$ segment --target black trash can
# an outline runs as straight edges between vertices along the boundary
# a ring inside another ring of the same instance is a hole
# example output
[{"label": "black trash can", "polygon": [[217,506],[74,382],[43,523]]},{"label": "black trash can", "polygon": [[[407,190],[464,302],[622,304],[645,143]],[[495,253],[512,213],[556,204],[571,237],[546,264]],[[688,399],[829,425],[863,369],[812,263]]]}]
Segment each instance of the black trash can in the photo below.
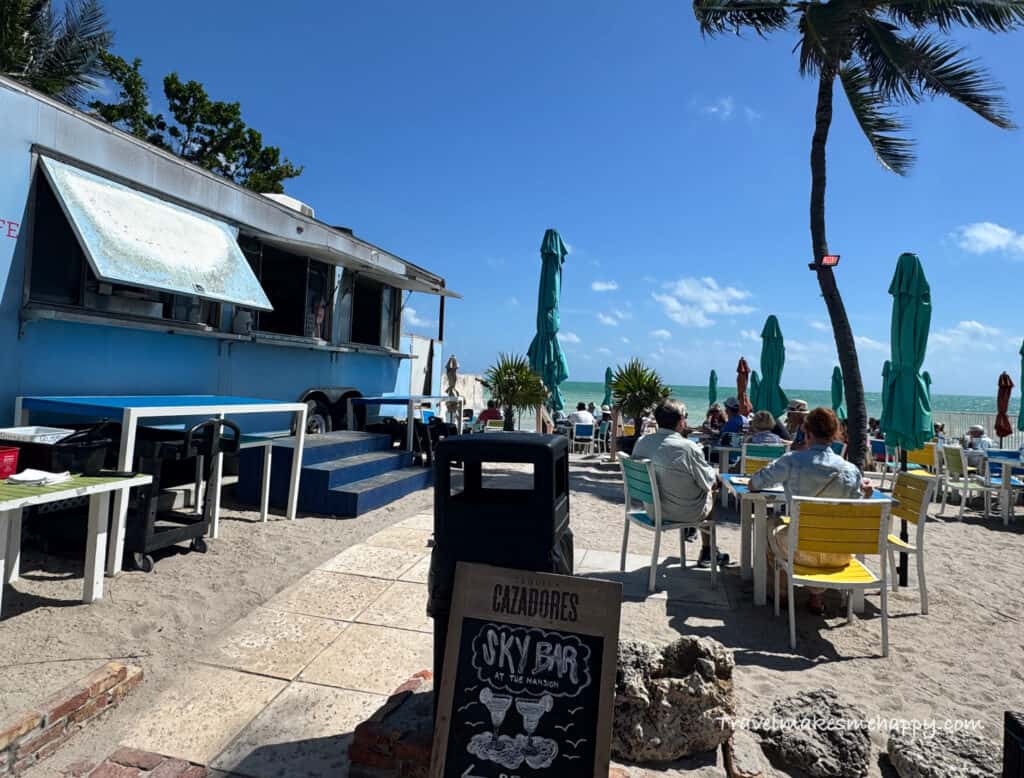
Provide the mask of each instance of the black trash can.
[{"label": "black trash can", "polygon": [[[569,442],[565,436],[528,433],[495,433],[451,436],[441,441],[435,451],[435,486],[434,539],[428,583],[428,613],[434,620],[434,689],[440,688],[456,562],[463,561],[524,570],[569,575],[573,574],[573,542],[569,522]],[[505,464],[532,464],[532,484],[527,488],[513,488],[507,476],[491,475],[489,465],[498,466]],[[452,472],[461,463],[462,489],[453,488]]]},{"label": "black trash can", "polygon": [[1006,711],[1004,718],[1004,750],[1002,778],[1024,778],[1024,713]]}]

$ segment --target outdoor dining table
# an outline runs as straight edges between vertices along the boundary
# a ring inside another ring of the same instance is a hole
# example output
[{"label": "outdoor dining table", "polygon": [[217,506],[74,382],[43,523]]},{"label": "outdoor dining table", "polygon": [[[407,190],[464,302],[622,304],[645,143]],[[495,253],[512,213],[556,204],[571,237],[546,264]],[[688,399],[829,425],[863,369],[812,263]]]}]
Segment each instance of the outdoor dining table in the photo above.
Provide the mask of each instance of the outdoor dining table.
[{"label": "outdoor dining table", "polygon": [[[83,602],[90,603],[103,597],[103,561],[108,548],[108,524],[110,497],[112,493],[126,499],[131,488],[150,484],[153,478],[148,475],[127,476],[74,476],[68,481],[48,486],[29,486],[0,482],[0,611],[2,607],[3,585],[17,580],[20,574],[20,559],[22,512],[24,508],[81,497],[89,497],[88,524],[83,592]],[[124,517],[115,528],[114,537],[110,542],[124,542]]]},{"label": "outdoor dining table", "polygon": [[[710,451],[718,453],[718,462],[719,472],[725,477],[729,468],[731,455],[734,453],[738,455],[742,454],[742,446],[714,446]],[[728,497],[730,493],[723,488],[720,498],[722,507],[728,507]]]},{"label": "outdoor dining table", "polygon": [[1000,495],[1000,509],[1004,525],[1008,525],[1012,516],[1013,507],[1012,490],[1012,479],[1014,470],[1020,471],[1024,464],[1019,451],[990,449],[987,453],[988,462],[1000,465],[1001,471],[1001,477],[999,489]]},{"label": "outdoor dining table", "polygon": [[[296,515],[306,424],[307,404],[245,397],[213,395],[137,395],[133,396],[19,396],[15,401],[15,422],[20,425],[29,425],[30,413],[35,412],[100,420],[120,420],[122,425],[118,459],[118,471],[127,472],[133,470],[137,425],[141,419],[185,419],[193,417],[219,418],[247,414],[294,414],[296,431],[295,454],[292,458],[291,478],[286,513],[287,518],[294,519]],[[118,535],[108,549],[108,575],[120,573],[123,553],[125,520],[128,508],[127,492],[119,491],[113,500]],[[218,538],[223,455],[217,454],[209,484],[210,538]]]},{"label": "outdoor dining table", "polygon": [[[767,605],[767,518],[768,506],[783,502],[786,494],[781,486],[753,492],[749,488],[749,477],[736,474],[722,474],[723,493],[734,496],[739,504],[741,537],[740,560],[740,575],[745,580],[753,579],[753,598],[756,605]],[[875,489],[870,499],[893,501],[891,497]],[[862,609],[863,597],[855,596],[854,610],[858,612]]]}]

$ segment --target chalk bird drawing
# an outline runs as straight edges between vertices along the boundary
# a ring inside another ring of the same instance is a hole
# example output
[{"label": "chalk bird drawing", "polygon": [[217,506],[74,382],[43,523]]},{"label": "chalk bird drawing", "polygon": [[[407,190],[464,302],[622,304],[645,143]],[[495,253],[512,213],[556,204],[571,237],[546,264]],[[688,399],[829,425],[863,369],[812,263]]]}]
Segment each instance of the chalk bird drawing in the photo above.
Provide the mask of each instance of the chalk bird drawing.
[{"label": "chalk bird drawing", "polygon": [[570,740],[565,741],[575,749],[579,748],[579,745],[588,741],[582,738],[574,741]]},{"label": "chalk bird drawing", "polygon": [[581,756],[577,755],[572,755],[564,754],[563,752],[562,757],[565,759],[570,760],[574,760],[582,758]]},{"label": "chalk bird drawing", "polygon": [[462,712],[473,706],[478,702],[474,700],[469,702],[462,706],[457,709],[457,712]]},{"label": "chalk bird drawing", "polygon": [[571,709],[567,712],[571,715],[577,715],[575,714],[584,709],[583,708],[582,706]]},{"label": "chalk bird drawing", "polygon": [[466,722],[466,726],[469,727],[474,727],[481,726],[485,725],[486,722],[482,721],[475,721],[473,722]]},{"label": "chalk bird drawing", "polygon": [[467,694],[471,693],[475,691],[479,688],[477,684],[473,686],[467,687],[464,688],[464,693],[468,693]]},{"label": "chalk bird drawing", "polygon": [[563,733],[567,733],[569,729],[570,729],[574,726],[573,722],[565,725],[555,725],[555,729],[561,730]]}]

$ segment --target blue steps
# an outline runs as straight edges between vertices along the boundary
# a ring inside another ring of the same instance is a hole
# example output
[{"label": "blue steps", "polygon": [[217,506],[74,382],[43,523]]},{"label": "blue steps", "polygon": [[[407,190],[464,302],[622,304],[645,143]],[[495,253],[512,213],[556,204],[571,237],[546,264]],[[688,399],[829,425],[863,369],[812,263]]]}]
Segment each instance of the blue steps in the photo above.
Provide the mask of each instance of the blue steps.
[{"label": "blue steps", "polygon": [[[394,449],[390,436],[359,432],[340,431],[319,435],[307,435],[303,452],[299,497],[299,511],[353,517],[382,506],[433,483],[430,468],[414,467],[412,453]],[[282,509],[286,505],[295,441],[292,436],[273,440],[270,498],[271,505]],[[241,450],[239,458],[239,479],[234,493],[241,502],[258,505],[262,478],[264,447],[255,446]]]}]

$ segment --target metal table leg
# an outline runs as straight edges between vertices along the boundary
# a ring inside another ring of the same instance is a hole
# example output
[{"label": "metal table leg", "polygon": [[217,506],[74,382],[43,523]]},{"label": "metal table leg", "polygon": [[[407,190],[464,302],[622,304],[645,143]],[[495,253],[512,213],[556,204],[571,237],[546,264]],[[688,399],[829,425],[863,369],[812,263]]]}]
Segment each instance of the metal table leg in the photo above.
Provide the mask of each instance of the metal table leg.
[{"label": "metal table leg", "polygon": [[296,412],[296,437],[293,451],[291,477],[286,514],[288,519],[295,519],[297,514],[297,508],[306,431],[306,408]]},{"label": "metal table leg", "polygon": [[762,499],[756,499],[753,504],[754,520],[754,528],[752,541],[754,590],[753,596],[755,605],[766,605],[767,561],[766,557],[767,543],[767,515],[766,502]]},{"label": "metal table leg", "polygon": [[6,555],[6,566],[0,574],[0,585],[18,580],[20,573],[20,555],[21,543],[22,509],[17,509],[7,512],[7,519],[5,523],[0,518],[0,522],[7,525]]},{"label": "metal table leg", "polygon": [[[107,575],[114,576],[120,574],[123,564],[126,520],[128,508],[129,490],[120,488],[114,495],[113,522],[114,533],[107,545]],[[131,409],[125,409],[122,419],[122,429],[118,459],[118,471],[129,472],[133,469],[137,419]]]},{"label": "metal table leg", "polygon": [[[103,550],[107,547],[108,535],[107,531],[110,503],[110,492],[91,495],[89,502],[88,527],[83,590],[83,602],[90,603],[103,598]],[[120,489],[118,493],[127,493],[128,489]]]},{"label": "metal table leg", "polygon": [[260,504],[260,517],[262,522],[267,522],[269,514],[269,503],[273,444],[269,440],[264,447],[263,473],[262,478]]},{"label": "metal table leg", "polygon": [[752,577],[752,533],[753,527],[752,500],[740,498],[740,505],[741,544],[740,553],[740,567],[741,579],[749,581]]}]

